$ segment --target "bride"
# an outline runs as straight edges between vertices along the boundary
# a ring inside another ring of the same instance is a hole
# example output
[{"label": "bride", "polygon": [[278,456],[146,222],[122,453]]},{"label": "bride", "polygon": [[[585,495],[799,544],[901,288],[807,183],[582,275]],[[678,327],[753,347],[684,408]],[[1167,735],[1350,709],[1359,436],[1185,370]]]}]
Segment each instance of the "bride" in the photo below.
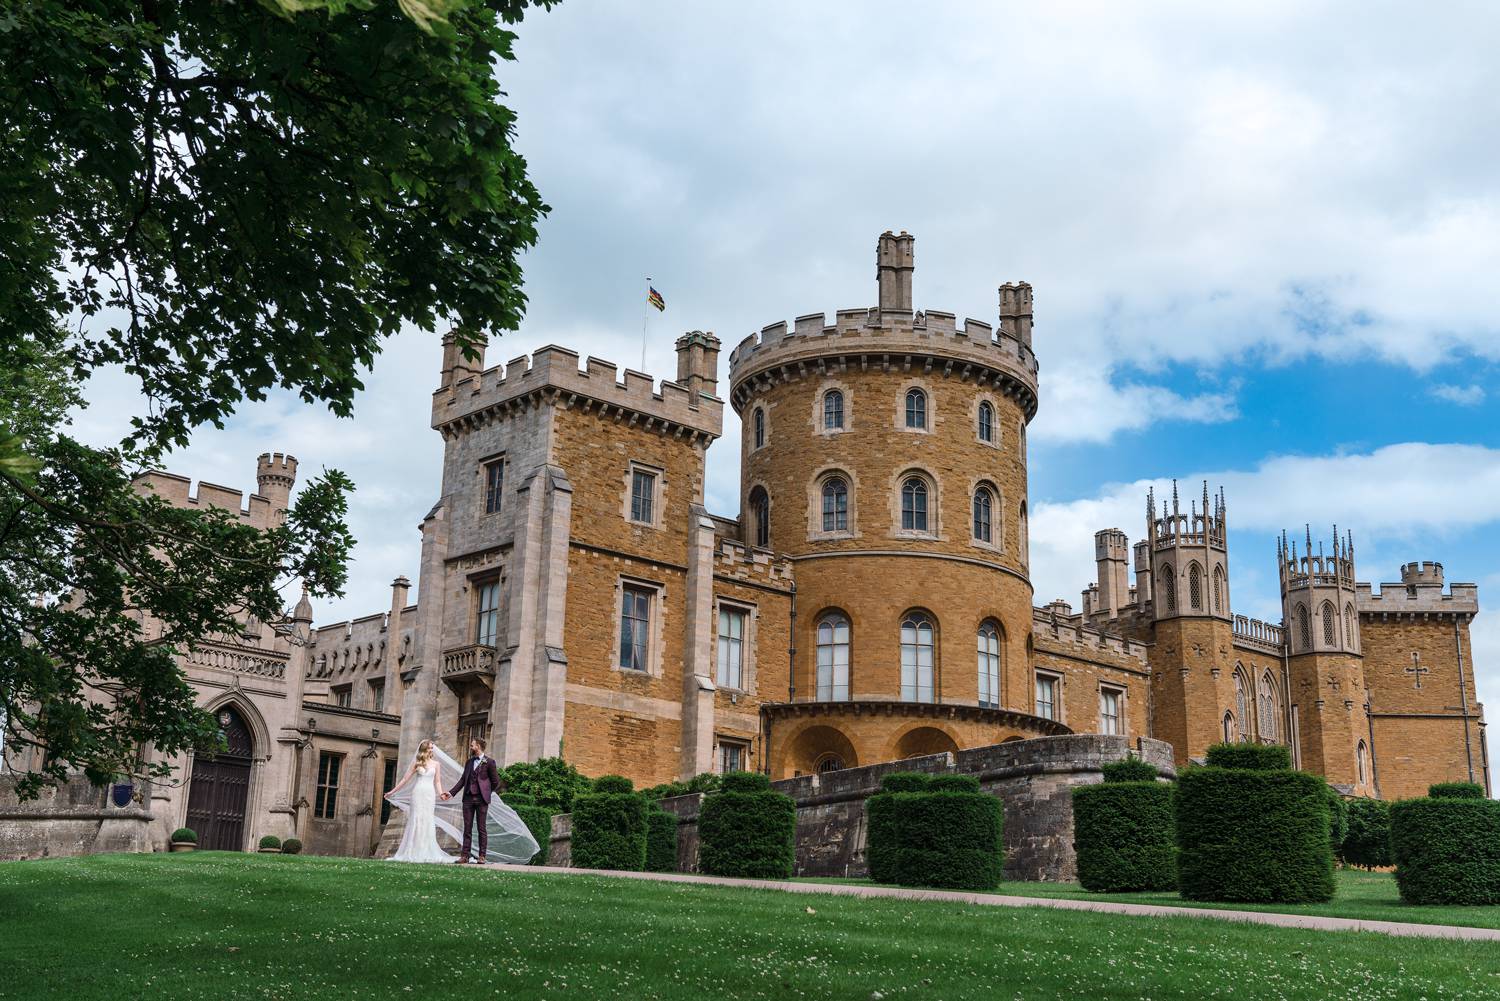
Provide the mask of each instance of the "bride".
[{"label": "bride", "polygon": [[[440,829],[455,842],[462,841],[460,800],[440,800],[445,790],[457,787],[464,769],[428,738],[420,743],[414,760],[403,779],[385,795],[392,804],[406,813],[406,825],[400,845],[390,860],[425,863],[453,862],[456,856],[443,851],[438,842],[437,833]],[[540,850],[521,818],[495,795],[491,798],[486,819],[489,832],[488,860],[507,863],[526,863]]]}]

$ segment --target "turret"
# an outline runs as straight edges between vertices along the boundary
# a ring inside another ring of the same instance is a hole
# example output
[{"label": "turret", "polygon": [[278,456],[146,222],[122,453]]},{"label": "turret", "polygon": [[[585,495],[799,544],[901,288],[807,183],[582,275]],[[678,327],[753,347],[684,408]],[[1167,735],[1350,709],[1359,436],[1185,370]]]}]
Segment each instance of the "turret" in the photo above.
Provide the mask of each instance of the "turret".
[{"label": "turret", "polygon": [[912,279],[914,268],[914,237],[903,230],[898,236],[886,230],[879,238],[877,244],[877,278],[879,286],[879,308],[881,312],[911,313],[913,309]]},{"label": "turret", "polygon": [[289,498],[296,479],[297,459],[289,454],[267,452],[260,455],[257,461],[257,492],[270,501],[273,515],[278,521],[289,506]]},{"label": "turret", "polygon": [[466,356],[463,345],[456,331],[450,331],[442,337],[443,354],[439,388],[448,388],[484,370],[484,356],[487,339],[483,334],[472,335],[470,350],[473,354],[472,358]]},{"label": "turret", "polygon": [[1143,540],[1135,544],[1134,551],[1134,565],[1136,584],[1134,590],[1136,602],[1143,606],[1153,600],[1151,573],[1151,549],[1149,541]]},{"label": "turret", "polygon": [[689,391],[689,406],[697,409],[700,394],[716,398],[717,382],[717,361],[721,345],[721,341],[710,332],[691,331],[678,339],[675,344],[678,359],[677,382]]},{"label": "turret", "polygon": [[[1360,654],[1358,618],[1355,608],[1356,586],[1352,534],[1340,537],[1335,526],[1330,553],[1319,543],[1317,554],[1313,556],[1310,529],[1305,529],[1304,551],[1299,555],[1295,538],[1289,541],[1285,531],[1278,541],[1278,560],[1280,583],[1290,653],[1295,656],[1306,652]],[[1414,575],[1423,571],[1417,564],[1402,568],[1403,583],[1412,584],[1408,579],[1408,567],[1416,567]],[[1439,587],[1441,583],[1441,565],[1437,569]],[[1427,564],[1428,573],[1435,564]]]},{"label": "turret", "polygon": [[1032,299],[1032,287],[1025,282],[1015,284],[1007,283],[999,287],[999,321],[1002,332],[1018,340],[1029,347],[1032,343],[1033,308]]},{"label": "turret", "polygon": [[1100,530],[1095,535],[1098,590],[1098,601],[1092,612],[1113,618],[1130,602],[1128,568],[1130,552],[1129,541],[1124,532],[1116,528]]},{"label": "turret", "polygon": [[1182,513],[1175,479],[1170,506],[1164,500],[1158,512],[1153,492],[1147,492],[1147,539],[1151,562],[1149,581],[1153,598],[1154,617],[1157,621],[1178,617],[1209,617],[1231,621],[1227,560],[1227,508],[1222,491],[1211,497],[1205,480],[1201,502],[1190,500],[1189,513]]}]

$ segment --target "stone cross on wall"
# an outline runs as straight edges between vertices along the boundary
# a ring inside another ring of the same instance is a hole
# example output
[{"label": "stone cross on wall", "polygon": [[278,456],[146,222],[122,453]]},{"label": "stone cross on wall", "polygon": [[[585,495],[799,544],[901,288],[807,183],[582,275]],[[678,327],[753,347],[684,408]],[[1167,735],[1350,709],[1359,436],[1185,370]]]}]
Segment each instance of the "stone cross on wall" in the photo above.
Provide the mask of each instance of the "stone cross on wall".
[{"label": "stone cross on wall", "polygon": [[1422,687],[1422,675],[1430,673],[1430,669],[1421,665],[1418,651],[1413,651],[1411,656],[1412,658],[1412,666],[1404,669],[1404,673],[1413,675],[1415,680],[1415,688],[1419,691]]},{"label": "stone cross on wall", "polygon": [[1336,692],[1341,691],[1341,683],[1339,679],[1335,677],[1329,677],[1326,682],[1331,691]]}]

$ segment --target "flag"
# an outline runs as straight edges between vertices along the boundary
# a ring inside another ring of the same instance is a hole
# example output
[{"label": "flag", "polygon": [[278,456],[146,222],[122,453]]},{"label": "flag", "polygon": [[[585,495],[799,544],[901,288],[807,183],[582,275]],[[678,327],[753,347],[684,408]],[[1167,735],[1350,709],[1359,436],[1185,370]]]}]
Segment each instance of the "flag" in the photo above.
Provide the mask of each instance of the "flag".
[{"label": "flag", "polygon": [[665,311],[665,303],[664,299],[660,293],[652,287],[648,287],[648,295],[647,300],[650,305],[661,311]]}]

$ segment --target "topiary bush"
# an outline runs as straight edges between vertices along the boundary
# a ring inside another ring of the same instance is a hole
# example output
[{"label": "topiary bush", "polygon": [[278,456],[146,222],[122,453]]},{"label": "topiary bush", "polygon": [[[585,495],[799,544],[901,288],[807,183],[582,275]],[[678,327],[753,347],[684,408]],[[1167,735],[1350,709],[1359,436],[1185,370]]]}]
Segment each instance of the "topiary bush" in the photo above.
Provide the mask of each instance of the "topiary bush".
[{"label": "topiary bush", "polygon": [[1001,879],[1003,864],[1003,806],[996,797],[977,791],[977,787],[968,791],[931,789],[925,792],[894,793],[899,848],[895,854],[894,881],[900,885],[973,890],[993,890]]},{"label": "topiary bush", "polygon": [[273,835],[267,835],[259,838],[258,847],[261,849],[270,849],[279,850],[283,847],[280,839]]},{"label": "topiary bush", "polygon": [[508,793],[532,795],[537,805],[548,808],[552,813],[571,813],[574,797],[592,791],[592,782],[559,756],[531,762],[517,762],[500,771]]},{"label": "topiary bush", "polygon": [[1117,768],[1107,771],[1105,783],[1076,787],[1072,793],[1074,836],[1079,884],[1093,892],[1115,892],[1176,889],[1177,884],[1174,786],[1155,781],[1156,768],[1136,760],[1152,777],[1146,780],[1112,779],[1112,775],[1144,775],[1142,768]]},{"label": "topiary bush", "polygon": [[896,772],[883,777],[882,791],[866,799],[866,860],[870,878],[876,883],[896,883],[897,859],[900,846],[898,811],[894,797],[897,793],[923,791],[931,785],[932,776],[924,773]]},{"label": "topiary bush", "polygon": [[653,807],[647,810],[647,848],[645,870],[652,872],[674,872],[677,867],[678,836],[679,818],[671,812]]},{"label": "topiary bush", "polygon": [[1286,746],[1239,742],[1214,744],[1208,748],[1206,762],[1209,767],[1230,769],[1286,771],[1291,769],[1290,749]]},{"label": "topiary bush", "polygon": [[1483,787],[1477,783],[1467,782],[1445,782],[1431,785],[1428,792],[1429,797],[1438,798],[1486,799]]},{"label": "topiary bush", "polygon": [[1348,809],[1347,802],[1339,792],[1325,782],[1326,796],[1330,819],[1330,843],[1337,852],[1341,847],[1347,834],[1348,824]]},{"label": "topiary bush", "polygon": [[730,772],[722,777],[720,791],[704,797],[699,817],[699,867],[705,874],[751,878],[788,878],[794,873],[796,810],[791,798],[770,788],[768,777],[760,773]]},{"label": "topiary bush", "polygon": [[1139,758],[1131,756],[1124,759],[1106,764],[1102,766],[1103,781],[1107,783],[1138,782],[1152,782],[1158,778],[1158,768]]},{"label": "topiary bush", "polygon": [[1238,745],[1210,747],[1209,766],[1186,769],[1178,778],[1176,796],[1179,889],[1183,898],[1191,900],[1249,902],[1316,902],[1330,900],[1335,890],[1326,784],[1320,777],[1287,769],[1229,768],[1216,765],[1216,761],[1267,763],[1288,758],[1283,747],[1280,756],[1215,752],[1225,747],[1267,749],[1270,745]]},{"label": "topiary bush", "polygon": [[951,774],[934,775],[927,787],[927,791],[938,792],[954,792],[977,793],[981,790],[977,776]]},{"label": "topiary bush", "polygon": [[532,865],[547,865],[550,847],[552,811],[545,807],[537,805],[533,796],[523,793],[512,793],[508,791],[502,794],[502,801],[517,813],[538,845],[538,852],[526,863]]},{"label": "topiary bush", "polygon": [[196,844],[198,837],[195,831],[186,827],[175,830],[168,839],[172,842],[182,842]]},{"label": "topiary bush", "polygon": [[606,776],[594,783],[597,791],[575,797],[572,814],[572,863],[575,867],[627,871],[640,871],[645,868],[647,843],[646,800],[633,792],[630,780],[615,776]]},{"label": "topiary bush", "polygon": [[891,793],[924,791],[929,788],[933,779],[932,775],[926,773],[910,772],[899,772],[886,775],[882,782],[882,791]]},{"label": "topiary bush", "polygon": [[1371,868],[1391,865],[1390,840],[1390,804],[1386,801],[1367,798],[1359,798],[1348,802],[1347,821],[1347,832],[1343,840],[1340,854],[1346,864]]},{"label": "topiary bush", "polygon": [[1405,902],[1412,904],[1500,905],[1500,802],[1463,795],[1404,800],[1390,807],[1390,844],[1399,892]]},{"label": "topiary bush", "polygon": [[300,854],[303,848],[303,843],[298,839],[294,838],[290,838],[281,843],[281,853],[293,855]]}]

